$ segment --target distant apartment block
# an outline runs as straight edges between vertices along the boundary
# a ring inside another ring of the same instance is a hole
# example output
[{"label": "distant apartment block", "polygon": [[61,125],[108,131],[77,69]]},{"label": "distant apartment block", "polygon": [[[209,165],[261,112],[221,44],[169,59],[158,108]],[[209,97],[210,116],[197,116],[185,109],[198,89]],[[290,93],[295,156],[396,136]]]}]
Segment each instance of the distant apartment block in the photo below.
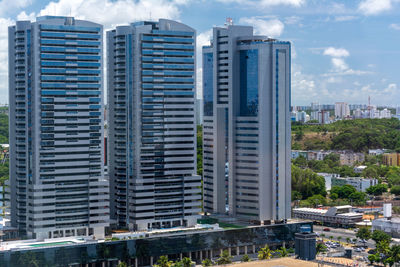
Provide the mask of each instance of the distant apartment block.
[{"label": "distant apartment block", "polygon": [[386,153],[382,155],[382,161],[383,165],[392,166],[400,166],[400,154],[398,153]]},{"label": "distant apartment block", "polygon": [[340,164],[343,165],[352,166],[358,162],[359,163],[364,162],[365,160],[365,154],[363,153],[346,152],[340,154]]},{"label": "distant apartment block", "polygon": [[344,102],[336,102],[335,105],[335,117],[339,119],[341,119],[346,118],[350,116],[350,109],[348,103]]},{"label": "distant apartment block", "polygon": [[197,175],[196,135],[195,46],[196,35],[195,30],[184,24],[170,20],[161,19],[156,22],[138,22],[125,26],[119,26],[107,32],[108,108],[109,172],[111,188],[111,218],[120,227],[126,227],[132,230],[142,230],[156,228],[167,228],[177,226],[191,226],[196,224],[201,208],[201,177]]},{"label": "distant apartment block", "polygon": [[19,229],[22,235],[35,238],[48,238],[87,235],[93,235],[104,238],[104,228],[109,225],[109,191],[108,182],[104,178],[103,150],[104,146],[103,131],[103,47],[102,39],[103,29],[101,25],[68,17],[45,16],[36,18],[36,22],[19,21],[13,26],[9,27],[9,92],[10,114],[10,159],[11,225]]},{"label": "distant apartment block", "polygon": [[204,135],[203,140],[204,210],[211,213],[227,213],[231,216],[266,223],[288,219],[291,213],[290,204],[291,200],[290,149],[291,140],[290,127],[290,43],[279,41],[262,36],[254,36],[252,27],[228,25],[227,27],[214,27],[211,46],[203,46]]}]

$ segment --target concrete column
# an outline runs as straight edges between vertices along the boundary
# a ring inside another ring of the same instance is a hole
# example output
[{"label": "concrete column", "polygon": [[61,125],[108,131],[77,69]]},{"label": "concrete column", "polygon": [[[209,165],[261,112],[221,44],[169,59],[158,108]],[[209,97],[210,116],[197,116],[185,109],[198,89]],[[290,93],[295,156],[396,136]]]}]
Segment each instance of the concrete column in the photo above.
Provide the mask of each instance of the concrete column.
[{"label": "concrete column", "polygon": [[202,253],[203,255],[202,251],[199,251],[199,258],[201,262],[203,260],[203,256]]},{"label": "concrete column", "polygon": [[214,258],[213,257],[213,250],[210,250],[210,259]]},{"label": "concrete column", "polygon": [[248,254],[248,250],[247,252],[248,248],[246,244],[244,248],[244,253],[247,254]]},{"label": "concrete column", "polygon": [[252,245],[253,254],[254,253],[256,253],[256,249],[255,245]]},{"label": "concrete column", "polygon": [[192,259],[192,252],[189,252],[189,258]]},{"label": "concrete column", "polygon": [[240,246],[236,247],[236,255],[239,255],[240,253],[240,247],[238,247]]},{"label": "concrete column", "polygon": [[180,260],[182,260],[183,256],[181,252],[180,255]]},{"label": "concrete column", "polygon": [[228,249],[228,250],[229,255],[230,257],[232,252],[230,246]]},{"label": "concrete column", "polygon": [[137,267],[138,267],[138,258],[135,258],[135,261],[134,266]]},{"label": "concrete column", "polygon": [[153,266],[153,256],[151,256],[150,259],[150,266]]},{"label": "concrete column", "polygon": [[286,248],[286,244],[285,241],[283,241],[282,246],[282,247]]},{"label": "concrete column", "polygon": [[220,249],[220,258],[222,254],[223,253],[223,249]]}]

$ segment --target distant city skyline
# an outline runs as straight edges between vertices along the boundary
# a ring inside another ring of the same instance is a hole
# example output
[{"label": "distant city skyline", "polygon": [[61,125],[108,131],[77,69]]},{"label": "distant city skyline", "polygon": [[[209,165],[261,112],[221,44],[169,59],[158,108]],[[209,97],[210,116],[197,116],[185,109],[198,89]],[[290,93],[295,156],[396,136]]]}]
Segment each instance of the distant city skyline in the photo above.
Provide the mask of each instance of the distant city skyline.
[{"label": "distant city skyline", "polygon": [[[235,25],[250,25],[255,27],[255,33],[269,36],[292,42],[292,105],[307,105],[312,102],[331,103],[342,101],[352,103],[367,104],[369,95],[376,105],[400,105],[398,98],[400,91],[400,79],[396,65],[400,58],[400,54],[396,46],[400,41],[400,20],[397,15],[400,8],[400,2],[393,0],[363,0],[353,1],[337,0],[333,1],[323,0],[319,1],[305,0],[219,0],[215,1],[195,0],[151,0],[125,1],[95,0],[91,1],[75,0],[42,1],[32,0],[20,0],[16,1],[2,0],[0,7],[0,104],[6,103],[8,98],[7,72],[7,27],[14,24],[16,20],[33,19],[38,15],[66,15],[88,20],[103,24],[105,30],[134,21],[164,18],[178,20],[197,30],[197,55],[201,55],[201,47],[209,42],[212,26],[221,26],[229,16]],[[197,97],[202,95],[201,80],[201,57],[198,57],[197,66]]]}]

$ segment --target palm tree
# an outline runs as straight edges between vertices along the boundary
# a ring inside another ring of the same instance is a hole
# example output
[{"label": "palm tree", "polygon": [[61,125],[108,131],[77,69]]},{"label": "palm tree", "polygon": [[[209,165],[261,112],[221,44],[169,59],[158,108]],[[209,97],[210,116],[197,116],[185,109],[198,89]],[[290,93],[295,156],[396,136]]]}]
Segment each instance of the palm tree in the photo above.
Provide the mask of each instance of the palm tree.
[{"label": "palm tree", "polygon": [[323,243],[317,243],[316,247],[316,251],[317,255],[322,252],[325,252],[327,248]]},{"label": "palm tree", "polygon": [[251,261],[250,257],[246,254],[242,256],[244,257],[241,258],[241,262],[247,262]]},{"label": "palm tree", "polygon": [[280,253],[281,257],[287,257],[288,256],[288,252],[286,248],[284,247],[280,247],[282,248],[278,249],[279,253]]},{"label": "palm tree", "polygon": [[229,254],[228,250],[224,250],[221,255],[219,259],[217,260],[217,264],[220,265],[228,264],[232,263],[232,259],[233,257],[229,255]]},{"label": "palm tree", "polygon": [[340,240],[343,238],[340,236],[336,238],[338,239],[337,240],[340,242]]},{"label": "palm tree", "polygon": [[168,261],[168,256],[160,256],[160,257],[157,262],[156,266],[159,267],[170,267],[172,265],[172,261]]},{"label": "palm tree", "polygon": [[206,258],[206,259],[202,261],[202,266],[204,267],[208,267],[213,265],[213,263],[210,259]]},{"label": "palm tree", "polygon": [[190,267],[192,263],[191,259],[187,257],[184,257],[181,261],[183,265],[183,267]]},{"label": "palm tree", "polygon": [[267,244],[263,249],[262,247],[258,253],[258,259],[263,260],[271,259],[272,255],[272,253]]},{"label": "palm tree", "polygon": [[333,237],[334,238],[332,235],[329,237],[331,241],[333,241]]},{"label": "palm tree", "polygon": [[352,238],[347,237],[346,240],[347,243],[350,243],[351,239]]}]

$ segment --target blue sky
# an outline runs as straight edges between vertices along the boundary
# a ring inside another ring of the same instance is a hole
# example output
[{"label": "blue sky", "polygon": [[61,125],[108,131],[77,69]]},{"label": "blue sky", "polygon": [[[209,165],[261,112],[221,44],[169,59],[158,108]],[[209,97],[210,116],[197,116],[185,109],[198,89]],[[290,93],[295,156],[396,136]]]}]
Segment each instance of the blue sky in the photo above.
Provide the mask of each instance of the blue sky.
[{"label": "blue sky", "polygon": [[[212,27],[223,25],[227,17],[233,18],[234,24],[254,25],[255,33],[291,41],[293,46],[292,65],[292,100],[294,105],[306,105],[316,101],[322,103],[333,103],[337,101],[346,101],[350,103],[367,103],[369,95],[373,104],[400,106],[400,15],[400,0],[217,0],[93,0],[66,0],[50,1],[28,0],[0,0],[0,104],[8,103],[7,68],[7,27],[19,19],[27,19],[34,20],[37,15],[70,15],[104,24],[107,30],[114,26],[139,20],[165,18],[176,19],[195,28],[198,34],[198,55],[200,55],[200,47],[208,43]],[[201,57],[198,57],[198,95],[201,95]]]}]

